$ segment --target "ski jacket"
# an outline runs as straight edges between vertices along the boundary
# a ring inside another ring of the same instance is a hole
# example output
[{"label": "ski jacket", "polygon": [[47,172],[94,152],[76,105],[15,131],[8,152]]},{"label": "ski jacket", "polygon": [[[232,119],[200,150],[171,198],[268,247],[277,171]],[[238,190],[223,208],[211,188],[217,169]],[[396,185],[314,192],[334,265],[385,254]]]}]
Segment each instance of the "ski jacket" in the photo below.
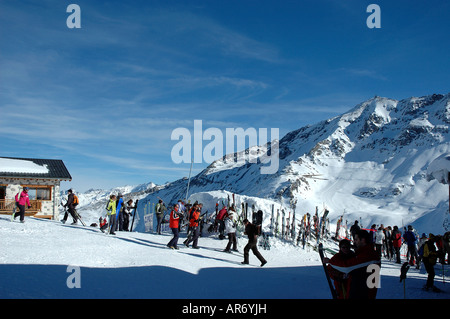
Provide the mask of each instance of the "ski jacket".
[{"label": "ski jacket", "polygon": [[116,213],[116,201],[110,199],[108,205],[106,209],[108,211],[107,215],[115,215]]},{"label": "ski jacket", "polygon": [[335,269],[344,273],[350,274],[351,278],[351,284],[349,294],[349,299],[374,299],[376,296],[377,288],[369,288],[367,285],[367,280],[371,272],[367,272],[367,268],[369,265],[376,264],[380,265],[380,258],[376,252],[375,252],[373,244],[368,244],[365,246],[360,248],[355,252],[355,256],[343,261],[344,266],[340,267],[335,265],[330,265]]},{"label": "ski jacket", "polygon": [[402,239],[401,232],[398,230],[394,230],[392,233],[393,247],[398,248],[400,248],[402,244]]},{"label": "ski jacket", "polygon": [[249,222],[245,228],[245,232],[244,233],[248,236],[249,242],[249,243],[253,243],[257,241],[257,237],[258,231],[256,226],[250,223]]},{"label": "ski jacket", "polygon": [[65,205],[63,206],[66,207],[70,207],[68,208],[73,209],[75,205],[74,204],[74,195],[73,193],[69,193],[67,201]]},{"label": "ski jacket", "polygon": [[221,210],[220,210],[216,218],[218,220],[224,220],[225,216],[227,216],[227,210],[225,207]]},{"label": "ski jacket", "polygon": [[119,197],[119,198],[116,205],[116,213],[119,213],[121,210],[124,203],[124,201],[122,197]]},{"label": "ski jacket", "polygon": [[384,230],[378,230],[375,234],[375,244],[379,244],[379,245],[383,244],[383,242],[385,239],[385,235],[383,231]]},{"label": "ski jacket", "polygon": [[18,205],[23,205],[27,204],[28,208],[29,207],[31,206],[28,193],[25,191],[23,191],[15,195],[15,201],[16,201]]},{"label": "ski jacket", "polygon": [[436,250],[436,248],[433,242],[429,240],[425,242],[423,248],[423,257],[424,261],[426,261],[431,265],[435,265],[437,262],[438,254]]},{"label": "ski jacket", "polygon": [[179,226],[179,221],[180,217],[177,210],[175,209],[173,210],[172,210],[170,214],[169,225],[170,228],[178,228]]},{"label": "ski jacket", "polygon": [[335,288],[337,293],[338,299],[349,299],[349,294],[351,281],[351,277],[347,274],[341,272],[333,268],[331,265],[343,267],[345,266],[345,261],[355,256],[355,253],[351,251],[349,254],[344,254],[341,252],[339,252],[332,257],[329,262],[329,265],[327,265],[327,269],[330,276],[334,281]]},{"label": "ski jacket", "polygon": [[415,245],[416,241],[416,236],[413,231],[407,231],[403,236],[403,238],[406,242],[408,246],[410,246]]},{"label": "ski jacket", "polygon": [[236,231],[236,223],[230,218],[225,218],[225,233],[229,234],[230,233],[235,233]]},{"label": "ski jacket", "polygon": [[191,215],[190,224],[189,226],[192,227],[198,227],[199,223],[200,211],[196,210],[194,210]]},{"label": "ski jacket", "polygon": [[162,214],[166,211],[166,207],[161,203],[159,203],[155,206],[155,210],[156,214]]}]

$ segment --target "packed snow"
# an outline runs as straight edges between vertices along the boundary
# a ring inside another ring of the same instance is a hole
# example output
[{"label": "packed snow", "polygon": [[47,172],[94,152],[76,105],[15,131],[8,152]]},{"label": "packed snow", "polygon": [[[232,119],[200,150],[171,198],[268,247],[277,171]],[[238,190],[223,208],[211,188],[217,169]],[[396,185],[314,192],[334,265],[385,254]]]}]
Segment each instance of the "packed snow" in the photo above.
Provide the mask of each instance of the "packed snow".
[{"label": "packed snow", "polygon": [[[304,249],[282,240],[272,238],[272,246],[270,250],[259,249],[268,262],[263,268],[250,251],[250,265],[242,265],[243,257],[241,253],[227,253],[222,252],[228,240],[220,240],[215,236],[199,238],[199,250],[182,246],[186,233],[182,233],[179,242],[180,249],[176,251],[165,247],[172,236],[168,233],[158,234],[131,232],[117,232],[116,236],[103,234],[97,227],[65,224],[55,221],[26,217],[25,223],[11,222],[9,216],[1,215],[0,220],[0,264],[2,276],[0,283],[0,298],[109,298],[244,299],[331,299],[330,293],[318,253],[309,246]],[[441,264],[436,265],[435,285],[442,289],[442,293],[426,292],[422,290],[427,277],[424,270],[410,269],[406,282],[406,297],[403,292],[403,283],[399,283],[400,265],[383,259],[381,273],[381,287],[378,292],[378,299],[449,299],[450,287],[449,276],[443,277]],[[241,236],[238,241],[238,250],[242,252],[247,240]],[[325,246],[336,250],[336,243],[327,240]],[[79,273],[79,283],[74,277]]]}]

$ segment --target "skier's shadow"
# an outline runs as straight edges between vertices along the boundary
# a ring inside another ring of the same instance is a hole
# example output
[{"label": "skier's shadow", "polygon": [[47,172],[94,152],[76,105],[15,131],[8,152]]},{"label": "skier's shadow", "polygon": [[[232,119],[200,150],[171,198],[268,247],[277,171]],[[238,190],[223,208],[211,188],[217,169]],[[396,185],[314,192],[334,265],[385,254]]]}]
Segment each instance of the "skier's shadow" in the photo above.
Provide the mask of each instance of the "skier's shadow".
[{"label": "skier's shadow", "polygon": [[237,265],[241,265],[241,263],[239,262],[234,261],[220,258],[208,256],[203,255],[195,253],[189,252],[180,251],[179,253],[180,253],[193,256],[195,257],[202,258],[210,260],[212,259],[217,261],[229,263]]},{"label": "skier's shadow", "polygon": [[150,247],[158,248],[167,249],[166,245],[148,240],[137,238],[133,238],[118,237],[114,237],[117,239],[123,240],[128,242],[136,244],[145,246]]}]

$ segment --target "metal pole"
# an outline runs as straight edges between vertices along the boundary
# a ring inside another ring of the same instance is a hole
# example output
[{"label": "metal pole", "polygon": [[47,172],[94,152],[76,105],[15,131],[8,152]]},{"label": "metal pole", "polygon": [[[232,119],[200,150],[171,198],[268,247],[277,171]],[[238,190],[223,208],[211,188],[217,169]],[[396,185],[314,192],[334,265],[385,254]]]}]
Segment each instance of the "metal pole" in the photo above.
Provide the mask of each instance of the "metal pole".
[{"label": "metal pole", "polygon": [[185,205],[187,202],[188,196],[190,184],[191,174],[193,164],[193,160],[192,158],[191,163],[188,182],[187,188],[185,200]]}]

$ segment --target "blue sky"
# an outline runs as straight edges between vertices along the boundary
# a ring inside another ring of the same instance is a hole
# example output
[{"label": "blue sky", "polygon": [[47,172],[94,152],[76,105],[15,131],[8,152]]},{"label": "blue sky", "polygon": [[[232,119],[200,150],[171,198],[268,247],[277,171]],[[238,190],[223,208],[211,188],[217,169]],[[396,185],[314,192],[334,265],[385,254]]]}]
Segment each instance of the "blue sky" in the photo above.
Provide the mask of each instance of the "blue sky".
[{"label": "blue sky", "polygon": [[[203,120],[203,127],[232,128],[280,128],[280,138],[290,131],[335,116],[376,95],[399,99],[436,93],[448,93],[450,80],[449,1],[368,1],[354,0],[266,1],[262,0],[218,1],[119,1],[53,0],[26,1],[2,0],[0,4],[0,156],[51,158],[63,159],[74,180],[62,186],[82,191],[91,188],[108,188],[152,181],[158,184],[188,176],[190,164],[174,164],[169,153],[177,142],[170,139],[173,129],[183,127],[192,130],[194,119]],[[68,29],[66,7],[73,2],[81,7],[81,29]],[[381,29],[368,29],[366,7],[373,2],[381,7]],[[200,172],[208,163],[194,164],[194,173]]]}]

